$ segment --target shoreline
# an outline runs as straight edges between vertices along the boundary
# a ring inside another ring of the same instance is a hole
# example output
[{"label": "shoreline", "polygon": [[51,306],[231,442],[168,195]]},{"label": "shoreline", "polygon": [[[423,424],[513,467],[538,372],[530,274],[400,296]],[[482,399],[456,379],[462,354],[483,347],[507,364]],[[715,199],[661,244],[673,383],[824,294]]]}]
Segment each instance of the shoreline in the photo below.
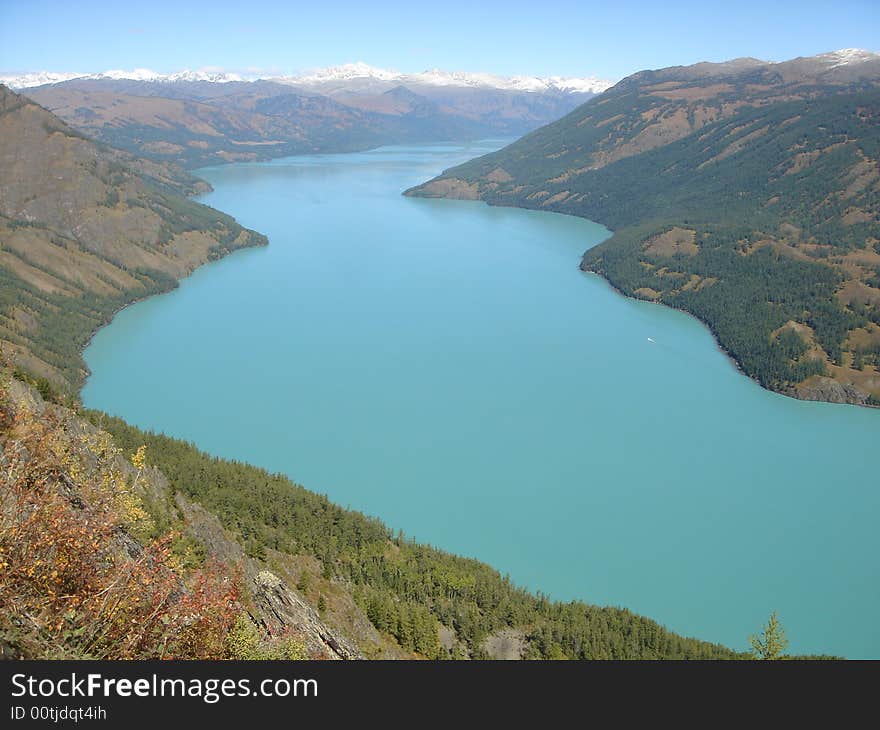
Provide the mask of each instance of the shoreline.
[{"label": "shoreline", "polygon": [[693,319],[706,329],[712,336],[717,351],[724,355],[738,373],[765,391],[803,402],[827,403],[831,405],[852,406],[873,409],[878,409],[880,406],[869,403],[850,402],[839,402],[817,399],[800,398],[796,393],[773,389],[765,386],[744,370],[737,359],[721,342],[711,325],[687,310],[662,301],[658,301],[631,296],[622,290],[601,272],[588,268],[579,268],[582,272],[598,276],[619,295],[630,300],[663,307],[683,314]]},{"label": "shoreline", "polygon": [[[105,328],[111,325],[118,314],[128,308],[139,303],[155,297],[166,295],[178,289],[182,281],[187,279],[198,270],[209,264],[225,259],[229,256],[238,252],[254,248],[263,248],[269,245],[268,237],[256,231],[252,231],[266,239],[266,243],[258,243],[242,246],[229,251],[223,255],[213,259],[208,259],[194,266],[181,277],[174,277],[174,285],[167,289],[138,297],[122,305],[111,312],[107,320],[92,331],[79,351],[79,356],[84,368],[84,375],[80,384],[74,384],[73,394],[77,399],[81,399],[81,393],[92,373],[84,357],[85,350],[91,345],[96,335]],[[200,195],[205,193],[196,193]]]},{"label": "shoreline", "polygon": [[166,290],[146,295],[140,296],[133,300],[122,305],[111,312],[107,321],[101,324],[93,331],[89,335],[86,341],[80,350],[79,355],[83,363],[85,371],[82,383],[75,390],[75,395],[78,397],[92,373],[83,357],[85,351],[92,343],[96,335],[106,327],[110,325],[118,314],[129,307],[153,297],[163,295],[175,290],[179,285],[180,280],[176,280],[174,286]]},{"label": "shoreline", "polygon": [[[718,351],[722,353],[734,367],[737,372],[768,392],[804,402],[820,402],[835,405],[849,405],[872,409],[880,409],[880,405],[850,400],[842,401],[833,401],[821,398],[805,398],[798,395],[793,386],[786,390],[775,389],[764,385],[744,369],[738,359],[724,346],[712,325],[686,309],[661,301],[655,301],[630,295],[621,289],[602,272],[583,267],[583,257],[579,265],[580,271],[601,277],[617,294],[628,299],[662,306],[687,315],[695,320],[708,330]],[[207,259],[193,267],[179,278],[175,277],[175,284],[167,289],[138,297],[113,310],[108,319],[91,332],[78,353],[83,365],[84,373],[81,384],[74,384],[73,394],[78,398],[92,373],[83,357],[85,351],[92,343],[98,332],[110,325],[118,314],[129,307],[153,297],[167,294],[179,288],[181,282],[189,277],[197,270],[208,264],[224,259],[238,251],[268,246],[269,242],[265,234],[253,231],[265,239],[266,243],[256,243],[238,247],[214,259]],[[472,202],[479,202],[492,207],[504,207],[570,216],[602,225],[609,231],[609,239],[615,232],[600,222],[573,213],[551,210],[541,210],[525,206],[492,203],[480,198],[471,198]],[[403,197],[415,197],[425,199],[438,199],[439,196],[426,196],[411,192],[425,183],[400,192]],[[191,197],[196,198],[213,191],[213,186],[206,180],[208,190],[194,192]],[[828,378],[833,382],[845,387],[841,382]],[[439,197],[446,200],[451,198]]]},{"label": "shoreline", "polygon": [[[616,293],[628,299],[662,306],[687,315],[698,322],[709,331],[718,350],[733,364],[736,371],[766,391],[799,401],[825,403],[833,405],[847,405],[872,409],[880,409],[880,404],[850,400],[834,401],[822,398],[804,398],[799,396],[792,385],[788,391],[775,389],[764,385],[743,369],[741,363],[723,344],[711,324],[685,309],[660,301],[654,301],[633,296],[623,291],[609,278],[603,273],[590,268],[583,268],[583,258],[586,254],[585,250],[579,265],[580,271],[601,277]],[[480,197],[468,198],[460,198],[432,195],[422,195],[414,191],[432,181],[428,181],[402,192],[404,196],[426,199],[465,200],[482,203],[491,207],[515,208],[525,210],[569,216],[593,222],[605,227],[613,236],[615,232],[603,223],[574,213],[510,204],[490,202]],[[845,389],[846,385],[828,376],[823,376]]]}]

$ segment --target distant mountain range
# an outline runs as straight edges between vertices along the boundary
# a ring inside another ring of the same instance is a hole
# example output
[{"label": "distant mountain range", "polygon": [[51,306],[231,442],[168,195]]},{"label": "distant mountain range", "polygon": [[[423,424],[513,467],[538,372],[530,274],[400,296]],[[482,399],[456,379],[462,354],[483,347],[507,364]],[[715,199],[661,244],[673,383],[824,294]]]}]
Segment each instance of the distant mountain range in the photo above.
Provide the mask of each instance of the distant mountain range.
[{"label": "distant mountain range", "polygon": [[187,70],[163,74],[148,69],[112,70],[94,74],[43,71],[16,74],[0,73],[0,82],[16,90],[77,79],[88,80],[125,80],[161,83],[194,82],[220,83],[270,81],[304,87],[342,87],[352,91],[353,85],[386,84],[385,89],[400,85],[456,86],[537,92],[555,90],[563,92],[600,93],[610,87],[613,82],[592,77],[542,77],[524,76],[504,77],[487,73],[448,72],[437,69],[411,74],[373,67],[362,62],[358,62],[320,69],[302,75],[246,74],[227,72],[217,69]]},{"label": "distant mountain range", "polygon": [[560,117],[611,84],[595,78],[529,77],[506,78],[489,74],[449,73],[437,70],[407,75],[359,63],[334,67],[299,76],[258,78],[212,70],[160,74],[144,69],[87,74],[41,72],[34,74],[0,75],[0,81],[18,89],[87,135],[135,154],[171,161],[188,168],[226,162],[259,160],[295,154],[357,151],[387,144],[469,140],[490,137],[516,137]]},{"label": "distant mountain range", "polygon": [[354,63],[322,69],[305,75],[275,79],[296,85],[316,87],[325,89],[339,87],[344,90],[352,90],[352,84],[424,86],[487,88],[512,91],[539,92],[553,91],[596,94],[609,89],[613,82],[593,77],[544,77],[524,76],[504,77],[487,73],[448,72],[436,69],[414,74],[406,74],[373,67],[363,63]]},{"label": "distant mountain range", "polygon": [[604,223],[616,232],[612,238],[584,254],[582,268],[602,274],[623,293],[689,311],[706,322],[741,369],[767,387],[803,398],[880,405],[880,53],[849,49],[774,64],[749,58],[638,72],[559,119],[501,150],[452,169],[407,194],[471,199],[578,215]]}]

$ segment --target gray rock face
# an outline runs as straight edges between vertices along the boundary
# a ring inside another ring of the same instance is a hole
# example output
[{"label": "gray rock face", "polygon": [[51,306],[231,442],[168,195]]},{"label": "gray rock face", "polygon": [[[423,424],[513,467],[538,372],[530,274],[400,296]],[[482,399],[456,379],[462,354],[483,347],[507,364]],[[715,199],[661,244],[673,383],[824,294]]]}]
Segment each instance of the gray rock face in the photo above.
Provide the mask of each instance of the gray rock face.
[{"label": "gray rock face", "polygon": [[504,628],[488,636],[483,644],[483,648],[492,659],[509,660],[522,660],[527,644],[524,633],[518,629]]},{"label": "gray rock face", "polygon": [[301,599],[297,593],[286,585],[282,579],[267,571],[262,571],[251,580],[254,601],[258,615],[253,618],[267,628],[271,625],[281,625],[294,631],[302,637],[311,655],[317,654],[329,659],[363,659],[357,648],[346,639],[323,623],[315,610]]},{"label": "gray rock face", "polygon": [[850,384],[843,384],[826,377],[820,377],[815,382],[809,385],[799,385],[795,394],[799,399],[813,401],[824,401],[833,403],[846,404],[867,405],[868,395]]},{"label": "gray rock face", "polygon": [[301,637],[311,655],[331,659],[363,659],[362,655],[355,645],[323,622],[317,612],[300,597],[282,578],[267,570],[257,561],[245,555],[244,550],[223,527],[216,516],[178,493],[175,501],[186,523],[189,534],[204,545],[210,554],[225,564],[242,566],[245,579],[252,595],[254,607],[251,617],[256,624],[265,629],[272,627],[289,629]]}]

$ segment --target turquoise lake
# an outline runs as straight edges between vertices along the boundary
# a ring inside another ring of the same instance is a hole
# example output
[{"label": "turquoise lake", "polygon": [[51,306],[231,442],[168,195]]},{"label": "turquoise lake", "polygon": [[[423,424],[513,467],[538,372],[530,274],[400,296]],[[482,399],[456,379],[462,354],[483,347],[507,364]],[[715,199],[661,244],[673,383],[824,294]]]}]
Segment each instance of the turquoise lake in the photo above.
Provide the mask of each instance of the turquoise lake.
[{"label": "turquoise lake", "polygon": [[198,270],[175,291],[131,306],[96,336],[85,355],[92,373],[82,394],[85,403],[144,427],[193,441],[206,451],[280,471],[338,503],[371,514],[421,541],[486,561],[521,584],[556,598],[627,607],[678,632],[742,649],[775,608],[791,640],[790,651],[880,658],[880,496],[874,450],[880,442],[880,411],[794,400],[768,392],[737,372],[702,325],[685,314],[617,295],[602,278],[578,271],[581,253],[609,234],[596,223],[554,214],[488,207],[482,203],[409,199],[399,194],[443,169],[501,146],[493,143],[396,147],[356,154],[303,157],[201,170],[216,190],[201,199],[271,238],[267,248],[242,251]]}]

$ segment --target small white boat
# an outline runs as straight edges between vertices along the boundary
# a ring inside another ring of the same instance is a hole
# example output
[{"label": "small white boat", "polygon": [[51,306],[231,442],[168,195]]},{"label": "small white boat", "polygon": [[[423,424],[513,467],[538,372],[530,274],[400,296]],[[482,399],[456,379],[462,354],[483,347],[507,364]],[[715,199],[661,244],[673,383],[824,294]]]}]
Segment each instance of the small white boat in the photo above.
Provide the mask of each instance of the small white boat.
[{"label": "small white boat", "polygon": [[657,342],[651,337],[647,337],[647,340],[652,343],[653,343]]}]

